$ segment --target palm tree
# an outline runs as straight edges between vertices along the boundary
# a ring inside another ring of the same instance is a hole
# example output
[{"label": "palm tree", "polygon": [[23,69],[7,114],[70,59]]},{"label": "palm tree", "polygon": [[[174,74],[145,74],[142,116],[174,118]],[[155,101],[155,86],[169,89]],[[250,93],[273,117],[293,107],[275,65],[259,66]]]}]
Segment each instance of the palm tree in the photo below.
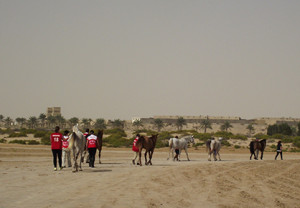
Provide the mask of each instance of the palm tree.
[{"label": "palm tree", "polygon": [[123,129],[124,127],[124,121],[122,121],[119,119],[114,119],[116,120],[112,121],[112,124],[113,128]]},{"label": "palm tree", "polygon": [[186,125],[186,121],[183,117],[179,117],[176,122],[176,125],[178,130],[182,130],[183,125]]},{"label": "palm tree", "polygon": [[221,126],[221,130],[224,131],[225,129],[226,132],[231,128],[233,127],[230,123],[229,121],[224,121],[226,122],[222,125]]},{"label": "palm tree", "polygon": [[103,118],[100,118],[96,119],[96,121],[94,125],[94,128],[101,129],[106,129],[106,127],[105,120]]},{"label": "palm tree", "polygon": [[200,128],[203,128],[204,130],[204,132],[205,134],[208,128],[211,129],[212,129],[210,120],[208,119],[204,120],[201,122]]},{"label": "palm tree", "polygon": [[73,117],[68,120],[68,121],[71,125],[72,126],[73,126],[79,123],[79,119],[77,117]]},{"label": "palm tree", "polygon": [[55,117],[51,115],[52,116],[48,116],[47,119],[48,125],[49,127],[53,127],[56,123],[56,117]]},{"label": "palm tree", "polygon": [[17,123],[20,125],[20,128],[23,128],[23,126],[26,122],[26,118],[21,117],[17,117],[19,118],[16,118]]},{"label": "palm tree", "polygon": [[81,121],[82,125],[83,123],[83,128],[89,128],[90,124],[90,123],[89,119],[85,118],[84,117]]},{"label": "palm tree", "polygon": [[57,115],[56,117],[55,115],[56,124],[62,128],[64,127],[66,123],[66,119],[62,116],[61,115]]},{"label": "palm tree", "polygon": [[2,122],[4,118],[4,117],[1,113],[0,115],[0,122]]},{"label": "palm tree", "polygon": [[157,129],[159,133],[160,131],[163,127],[164,125],[162,120],[160,119],[155,119],[154,121],[154,125]]},{"label": "palm tree", "polygon": [[31,116],[28,120],[28,124],[29,128],[33,128],[31,129],[35,128],[38,122],[38,121],[37,117],[33,116]]},{"label": "palm tree", "polygon": [[41,127],[44,127],[46,119],[46,115],[42,113],[40,114],[38,119],[39,119],[41,123]]},{"label": "palm tree", "polygon": [[6,117],[8,118],[4,119],[5,124],[8,129],[12,124],[13,120],[9,117]]},{"label": "palm tree", "polygon": [[138,129],[143,126],[142,121],[140,120],[135,120],[132,125]]},{"label": "palm tree", "polygon": [[249,131],[249,135],[251,136],[254,132],[255,130],[252,124],[249,124],[246,129]]}]

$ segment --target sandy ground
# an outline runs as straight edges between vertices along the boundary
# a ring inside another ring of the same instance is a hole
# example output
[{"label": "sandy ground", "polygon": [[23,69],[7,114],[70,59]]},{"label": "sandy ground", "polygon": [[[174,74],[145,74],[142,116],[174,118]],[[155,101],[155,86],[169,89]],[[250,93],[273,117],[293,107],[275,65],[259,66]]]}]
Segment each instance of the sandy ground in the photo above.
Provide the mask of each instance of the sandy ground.
[{"label": "sandy ground", "polygon": [[159,149],[154,153],[153,166],[135,166],[131,164],[132,153],[130,149],[120,149],[104,148],[102,156],[102,164],[96,164],[96,169],[89,169],[85,163],[82,172],[72,173],[70,168],[66,168],[60,171],[53,171],[50,147],[41,145],[34,146],[11,144],[0,144],[0,208],[19,207],[118,207],[235,207],[300,207],[300,153],[284,153],[284,160],[274,160],[274,152],[266,153],[263,161],[249,161],[249,154],[247,149],[236,151],[221,149],[222,161],[214,162],[207,161],[207,156],[204,149],[200,148],[199,150],[189,149],[191,161],[187,161],[183,153],[181,162],[167,161],[167,149]]}]

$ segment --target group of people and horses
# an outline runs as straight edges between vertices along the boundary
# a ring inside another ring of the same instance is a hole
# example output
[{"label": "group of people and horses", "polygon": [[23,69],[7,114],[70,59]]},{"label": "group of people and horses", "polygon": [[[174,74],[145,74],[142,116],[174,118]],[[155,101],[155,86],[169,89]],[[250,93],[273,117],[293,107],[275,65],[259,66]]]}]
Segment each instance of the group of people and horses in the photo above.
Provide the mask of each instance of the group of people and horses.
[{"label": "group of people and horses", "polygon": [[[86,129],[86,133],[82,133],[78,128],[78,124],[72,127],[72,132],[65,131],[63,136],[59,131],[59,127],[57,126],[54,133],[50,135],[51,143],[51,147],[53,155],[53,160],[54,170],[57,171],[57,156],[59,161],[59,169],[66,167],[66,160],[68,164],[68,168],[72,166],[72,172],[81,171],[82,167],[86,153],[88,153],[86,161],[92,169],[94,167],[96,151],[98,150],[99,154],[99,164],[101,164],[101,156],[102,146],[103,130],[98,130],[97,134],[92,130]],[[142,152],[145,148],[144,156],[145,160],[145,165],[152,165],[152,159],[158,136],[158,134],[147,136],[137,134],[135,140],[134,138],[132,149],[134,153],[134,157],[131,163],[142,166]],[[178,136],[169,139],[169,154],[167,160],[169,160],[171,152],[172,154],[173,161],[180,161],[180,156],[183,149],[189,162],[190,160],[187,150],[189,145],[195,143],[194,137],[190,135],[178,139]],[[208,160],[211,161],[211,156],[212,154],[215,161],[221,161],[220,153],[222,137],[216,138],[213,137],[205,142],[208,155]],[[264,139],[260,141],[258,139],[250,142],[250,161],[253,155],[256,161],[259,157],[259,152],[261,152],[260,160],[263,160],[263,155],[266,145],[266,140]],[[277,149],[277,154],[275,160],[280,153],[282,160],[282,147],[281,142],[278,142]],[[71,151],[73,158],[73,164],[71,165],[70,155]],[[174,157],[174,151],[176,154]]]}]

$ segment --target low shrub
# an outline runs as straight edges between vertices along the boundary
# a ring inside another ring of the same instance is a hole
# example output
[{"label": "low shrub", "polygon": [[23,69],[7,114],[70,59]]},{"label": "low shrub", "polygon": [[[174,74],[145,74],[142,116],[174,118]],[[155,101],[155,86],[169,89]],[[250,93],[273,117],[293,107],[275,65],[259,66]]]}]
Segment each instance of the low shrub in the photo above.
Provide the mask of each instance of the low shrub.
[{"label": "low shrub", "polygon": [[40,142],[35,140],[28,140],[27,143],[29,145],[36,145],[40,144]]},{"label": "low shrub", "polygon": [[122,137],[122,135],[118,134],[114,134],[110,136],[103,139],[103,143],[105,146],[112,147],[130,147],[132,145],[133,141],[133,139],[127,139]]},{"label": "low shrub", "polygon": [[8,142],[11,143],[22,144],[26,144],[26,141],[24,140],[13,140]]},{"label": "low shrub", "polygon": [[229,139],[234,137],[234,135],[230,132],[223,131],[219,131],[215,133],[214,136],[217,137],[221,137],[225,139]]},{"label": "low shrub", "polygon": [[10,136],[7,136],[11,138],[16,137],[27,137],[27,134],[23,132],[18,132],[20,133],[14,132],[8,135]]},{"label": "low shrub", "polygon": [[246,136],[239,134],[235,135],[231,135],[233,136],[230,138],[235,139],[246,141],[248,138]]},{"label": "low shrub", "polygon": [[123,137],[127,137],[127,136],[124,130],[116,128],[114,129],[106,129],[104,130],[104,134],[112,135],[115,134],[121,135]]},{"label": "low shrub", "polygon": [[234,148],[237,149],[241,148],[241,146],[239,145],[234,145]]},{"label": "low shrub", "polygon": [[50,145],[51,144],[50,139],[50,134],[52,133],[48,132],[41,138],[41,144],[48,145]]},{"label": "low shrub", "polygon": [[0,139],[0,143],[6,143],[8,141],[5,139]]},{"label": "low shrub", "polygon": [[226,140],[224,138],[221,142],[221,144],[228,147],[232,145]]},{"label": "low shrub", "polygon": [[206,141],[212,137],[213,136],[209,133],[197,133],[192,135],[194,135],[194,138],[198,139],[202,141]]},{"label": "low shrub", "polygon": [[35,129],[29,129],[23,128],[22,127],[21,132],[23,132],[27,134],[33,134],[38,131]]},{"label": "low shrub", "polygon": [[41,138],[47,134],[47,132],[45,131],[36,131],[34,134],[34,138]]},{"label": "low shrub", "polygon": [[13,130],[9,128],[5,129],[1,129],[0,127],[0,134],[10,134],[14,132]]}]

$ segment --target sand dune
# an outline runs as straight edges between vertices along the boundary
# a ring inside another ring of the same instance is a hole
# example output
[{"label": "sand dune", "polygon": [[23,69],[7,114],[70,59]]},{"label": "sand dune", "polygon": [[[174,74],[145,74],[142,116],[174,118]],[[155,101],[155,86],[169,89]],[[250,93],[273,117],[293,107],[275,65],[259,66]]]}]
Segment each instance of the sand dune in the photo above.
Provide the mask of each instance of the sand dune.
[{"label": "sand dune", "polygon": [[130,164],[132,153],[130,149],[103,149],[102,164],[96,164],[96,169],[89,169],[85,163],[83,172],[72,173],[70,167],[59,171],[53,171],[51,153],[48,146],[32,146],[0,144],[0,172],[1,176],[0,201],[0,208],[19,207],[145,207],[253,207],[300,207],[300,154],[284,153],[284,161],[274,161],[274,153],[266,153],[264,161],[250,161],[248,152],[233,153],[229,151],[221,150],[222,162],[207,162],[207,156],[203,149],[197,150],[190,150],[190,157],[192,161],[188,162],[183,154],[181,162],[166,161],[167,155],[166,149],[157,150],[154,154],[153,166],[134,166]]}]

